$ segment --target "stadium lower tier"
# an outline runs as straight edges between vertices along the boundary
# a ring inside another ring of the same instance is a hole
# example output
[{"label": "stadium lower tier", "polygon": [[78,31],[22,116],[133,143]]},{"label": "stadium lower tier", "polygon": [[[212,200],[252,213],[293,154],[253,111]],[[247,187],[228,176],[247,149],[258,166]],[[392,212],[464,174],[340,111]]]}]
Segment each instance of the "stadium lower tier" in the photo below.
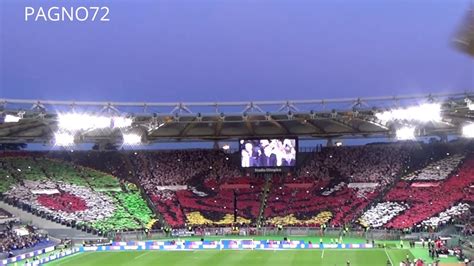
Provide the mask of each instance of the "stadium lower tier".
[{"label": "stadium lower tier", "polygon": [[354,219],[356,215],[366,207],[377,194],[373,190],[367,191],[362,195],[358,193],[358,189],[349,188],[345,184],[337,182],[318,182],[311,184],[306,184],[306,187],[298,186],[291,183],[279,183],[275,182],[268,196],[264,214],[266,218],[266,222],[271,225],[278,224],[296,226],[319,226],[323,224],[338,226],[342,226],[348,224]]},{"label": "stadium lower tier", "polygon": [[132,230],[148,228],[153,220],[154,215],[136,187],[122,183],[116,178],[108,174],[92,169],[70,164],[66,162],[38,157],[4,157],[0,159],[2,165],[3,179],[7,180],[2,187],[2,196],[5,201],[37,215],[59,223],[80,229],[100,233],[104,233],[114,230]]},{"label": "stadium lower tier", "polygon": [[374,206],[363,215],[359,221],[366,226],[392,228],[399,229],[417,227],[437,227],[450,222],[453,217],[460,217],[469,211],[469,204],[473,204],[474,164],[474,156],[469,156],[460,167],[455,170],[447,177],[441,180],[431,181],[409,181],[401,180],[395,184],[393,188],[386,194],[381,202]]}]

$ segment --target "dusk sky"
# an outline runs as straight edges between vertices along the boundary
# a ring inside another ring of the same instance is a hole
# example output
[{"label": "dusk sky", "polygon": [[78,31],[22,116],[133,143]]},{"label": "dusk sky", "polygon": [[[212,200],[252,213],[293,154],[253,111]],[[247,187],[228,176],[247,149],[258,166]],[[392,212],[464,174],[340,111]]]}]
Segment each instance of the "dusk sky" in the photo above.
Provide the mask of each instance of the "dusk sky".
[{"label": "dusk sky", "polygon": [[[327,0],[323,1],[283,0],[254,1],[218,0],[134,0],[88,1],[0,0],[0,97],[7,98],[70,100],[157,101],[161,102],[310,99],[368,96],[381,96],[448,91],[459,92],[474,88],[474,60],[453,48],[451,42],[469,7],[470,0]],[[72,3],[88,6],[109,6],[111,22],[24,22],[24,6],[47,8],[54,5],[68,5]]]}]

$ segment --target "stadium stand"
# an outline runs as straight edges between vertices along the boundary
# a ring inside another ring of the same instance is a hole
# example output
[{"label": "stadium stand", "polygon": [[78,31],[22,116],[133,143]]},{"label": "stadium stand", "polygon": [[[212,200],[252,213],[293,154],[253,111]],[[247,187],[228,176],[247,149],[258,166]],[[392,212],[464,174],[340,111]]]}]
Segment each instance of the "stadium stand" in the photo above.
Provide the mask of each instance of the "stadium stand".
[{"label": "stadium stand", "polygon": [[59,223],[98,233],[103,233],[114,230],[129,230],[146,228],[154,216],[137,189],[130,189],[122,184],[113,176],[93,169],[54,159],[48,159],[37,153],[28,156],[4,157],[0,159],[5,177],[10,185],[3,188],[3,194],[4,200],[36,214]]},{"label": "stadium stand", "polygon": [[[212,220],[216,222],[231,211],[231,206],[222,206],[223,202],[228,203],[233,202],[228,194],[217,185],[232,177],[237,177],[241,175],[236,165],[231,164],[229,156],[219,151],[192,150],[190,151],[152,152],[133,154],[130,158],[131,164],[137,169],[143,169],[137,172],[139,182],[157,209],[164,217],[167,223],[173,227],[186,225],[187,216],[198,211],[206,212],[209,217],[214,216]],[[197,200],[201,204],[196,204]],[[193,224],[197,223],[189,221]]]},{"label": "stadium stand", "polygon": [[49,239],[48,235],[39,233],[37,229],[31,226],[23,226],[16,224],[12,223],[8,223],[0,229],[0,254],[4,253],[8,253],[12,254],[19,253],[26,249],[33,248],[38,248],[45,247],[50,245],[54,245],[54,242]]},{"label": "stadium stand", "polygon": [[[40,216],[81,229],[102,232],[117,230],[141,230],[147,228],[169,226],[173,228],[184,228],[188,226],[228,226],[235,223],[255,225],[262,221],[269,226],[314,226],[327,225],[339,227],[348,225],[393,228],[398,229],[445,223],[467,208],[466,204],[472,203],[474,197],[472,192],[474,160],[467,147],[456,143],[446,144],[395,143],[345,147],[334,147],[315,150],[300,157],[305,159],[298,167],[298,172],[263,176],[245,174],[238,166],[235,155],[213,150],[148,151],[128,152],[124,151],[106,152],[87,151],[38,153],[13,152],[3,153],[0,157],[1,192],[5,201],[14,203]],[[154,212],[163,219],[163,223],[154,223]]]},{"label": "stadium stand", "polygon": [[12,214],[5,210],[1,208],[0,209],[0,220],[2,219],[11,218],[12,216]]},{"label": "stadium stand", "polygon": [[447,156],[447,157],[431,163],[425,167],[420,170],[416,171],[409,175],[403,178],[409,180],[421,181],[432,180],[443,180],[447,178],[462,161],[464,158],[464,156],[460,154],[458,154],[451,156]]},{"label": "stadium stand", "polygon": [[[213,178],[205,180],[202,184],[198,184],[199,180],[194,180],[193,185],[188,185],[188,189],[177,191],[177,197],[186,214],[188,223],[196,225],[203,225],[203,222],[207,224],[222,225],[231,225],[234,221],[233,215],[234,207],[233,205],[235,196],[237,207],[238,223],[249,223],[257,219],[260,209],[262,188],[264,183],[262,179],[253,179],[246,177],[241,177],[228,180],[225,178],[221,180],[217,181]],[[199,215],[206,217],[206,221],[199,222]]]},{"label": "stadium stand", "polygon": [[427,219],[447,210],[459,202],[468,200],[470,192],[469,187],[474,183],[474,157],[468,156],[464,162],[446,178],[437,179],[436,181],[426,182],[412,182],[401,180],[385,195],[385,200],[392,201],[402,202],[406,203],[409,207],[406,211],[397,216],[385,225],[387,228],[396,228],[400,229],[415,226]]},{"label": "stadium stand", "polygon": [[[375,187],[386,185],[393,182],[394,178],[402,173],[404,163],[408,158],[411,148],[407,146],[394,144],[396,145],[373,145],[353,147],[345,147],[327,148],[313,156],[301,168],[299,172],[300,177],[293,178],[293,180],[306,180],[306,187],[296,186],[288,179],[281,181],[274,179],[272,187],[265,210],[265,215],[268,223],[272,224],[276,221],[285,225],[313,225],[317,226],[323,223],[329,222],[329,219],[315,219],[324,213],[329,213],[330,224],[336,226],[341,226],[352,222],[360,212],[362,212],[379,193],[375,191]],[[359,184],[351,187],[348,183]]]}]

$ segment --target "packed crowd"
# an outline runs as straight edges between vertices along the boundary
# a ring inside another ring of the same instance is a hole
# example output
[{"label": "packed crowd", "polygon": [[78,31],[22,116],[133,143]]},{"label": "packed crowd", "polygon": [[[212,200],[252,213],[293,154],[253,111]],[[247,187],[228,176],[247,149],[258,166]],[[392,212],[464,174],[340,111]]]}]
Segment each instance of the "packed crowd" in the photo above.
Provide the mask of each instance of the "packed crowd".
[{"label": "packed crowd", "polygon": [[53,221],[82,229],[99,233],[104,233],[115,230],[141,229],[147,227],[154,215],[136,188],[134,190],[122,187],[123,183],[109,174],[85,167],[54,159],[48,159],[37,154],[30,157],[0,157],[5,174],[4,178],[11,181],[11,185],[7,187],[3,193],[4,200],[31,212]]},{"label": "packed crowd", "polygon": [[115,210],[115,206],[109,197],[99,192],[94,191],[89,188],[60,182],[44,181],[31,181],[25,180],[22,185],[18,185],[4,194],[9,200],[13,200],[23,205],[28,207],[29,210],[46,214],[54,220],[70,222],[75,221],[80,221],[89,222],[104,219],[111,216]]},{"label": "packed crowd", "polygon": [[376,187],[387,185],[394,182],[395,178],[402,175],[406,163],[415,148],[400,144],[391,145],[372,145],[353,147],[343,147],[327,148],[315,154],[302,166],[296,179],[305,179],[310,185],[305,188],[290,185],[297,180],[286,180],[282,182],[273,182],[272,188],[269,194],[264,214],[268,221],[275,221],[279,217],[286,217],[293,214],[303,221],[324,211],[329,211],[334,214],[329,221],[331,225],[338,226],[354,222],[357,218],[382,191]]},{"label": "packed crowd", "polygon": [[[241,175],[238,166],[231,163],[229,156],[220,151],[192,150],[184,150],[180,151],[136,153],[134,153],[129,157],[132,165],[136,169],[140,169],[137,173],[138,181],[153,203],[155,207],[163,216],[168,224],[175,227],[182,226],[186,223],[186,217],[184,208],[186,208],[186,212],[201,211],[208,211],[211,216],[216,213],[222,213],[223,215],[231,211],[230,205],[227,210],[223,209],[222,202],[229,202],[229,195],[224,193],[218,193],[218,186],[217,184]],[[221,215],[214,215],[217,221]],[[215,182],[214,186],[211,182]],[[199,191],[196,187],[200,187]]]},{"label": "packed crowd", "polygon": [[439,181],[447,178],[457,167],[461,163],[464,158],[464,156],[460,154],[456,154],[442,159],[431,163],[425,167],[419,170],[415,171],[411,174],[403,178],[405,179],[418,181],[433,180]]},{"label": "packed crowd", "polygon": [[[373,227],[404,228],[414,226],[425,220],[431,224],[442,222],[455,204],[474,200],[470,187],[473,183],[474,159],[462,152],[456,153],[443,146],[415,144],[379,144],[353,147],[325,148],[317,152],[309,154],[296,173],[283,176],[277,174],[266,183],[265,177],[243,175],[235,156],[213,150],[184,150],[160,152],[65,152],[7,157],[0,156],[0,176],[4,182],[0,182],[0,190],[7,199],[26,205],[32,210],[51,219],[88,227],[101,231],[114,230],[138,229],[149,223],[153,216],[142,196],[146,194],[150,204],[169,226],[176,228],[192,224],[220,225],[233,220],[234,210],[240,221],[255,223],[261,215],[268,225],[284,224],[316,226],[326,223],[335,227],[358,222]],[[124,180],[135,182],[143,193],[126,191]],[[370,206],[375,199],[380,203]],[[122,177],[122,181],[117,180],[114,176]],[[439,218],[438,222],[429,219]]]},{"label": "packed crowd", "polygon": [[470,205],[466,203],[460,203],[442,212],[435,216],[423,221],[422,225],[433,227],[437,227],[441,225],[445,224],[449,222],[454,218],[458,217],[470,211]]},{"label": "packed crowd", "polygon": [[[228,183],[226,179],[217,181],[213,179],[208,179],[198,186],[189,188],[185,190],[177,191],[178,200],[185,213],[199,212],[209,218],[212,222],[208,222],[208,224],[221,224],[227,214],[233,216],[235,203],[237,216],[242,219],[254,221],[258,218],[261,203],[262,191],[264,180],[257,178],[242,177],[233,179],[234,183]],[[188,217],[188,222],[193,223]],[[232,220],[229,224],[232,224]]]},{"label": "packed crowd", "polygon": [[192,150],[178,150],[180,151],[157,152],[135,153],[129,157],[136,169],[145,169],[137,173],[142,184],[146,189],[155,186],[163,186],[184,184],[193,177],[199,174],[205,173],[208,178],[220,179],[221,178],[236,177],[241,175],[238,166],[230,162],[230,157],[224,153],[220,151]]},{"label": "packed crowd", "polygon": [[326,179],[340,178],[349,182],[376,182],[384,185],[393,181],[394,177],[400,174],[412,148],[413,147],[400,144],[392,145],[370,145],[354,147],[341,147],[327,148],[318,153],[315,153],[313,158],[300,169],[298,176],[303,176],[312,177],[317,180]]},{"label": "packed crowd", "polygon": [[405,202],[409,205],[409,209],[394,218],[386,224],[386,227],[393,228],[405,228],[419,225],[423,221],[440,213],[447,210],[455,204],[459,202],[466,201],[471,193],[470,187],[474,182],[474,157],[471,156],[466,159],[464,163],[447,178],[443,180],[435,182],[428,182],[426,186],[420,186],[420,184],[402,180],[397,183],[383,198],[387,201]]},{"label": "packed crowd", "polygon": [[1,208],[0,209],[0,220],[2,219],[11,218],[12,216],[12,214],[5,210]]},{"label": "packed crowd", "polygon": [[48,242],[49,240],[48,236],[37,233],[33,227],[29,226],[18,226],[13,224],[9,224],[2,230],[0,230],[0,253],[9,253],[13,251],[33,247],[38,244],[42,242]]},{"label": "packed crowd", "polygon": [[[276,225],[272,222],[278,220],[277,217],[286,217],[293,214],[298,220],[303,221],[298,225],[307,226],[319,226],[322,224],[306,222],[316,217],[320,213],[327,211],[333,213],[329,222],[334,226],[342,226],[351,222],[355,219],[358,213],[368,206],[376,194],[372,192],[365,195],[365,199],[357,196],[357,191],[346,186],[328,195],[323,195],[322,192],[325,184],[319,183],[309,188],[295,188],[289,187],[284,184],[275,183],[273,186],[267,198],[264,214],[268,225]],[[280,224],[284,226],[289,224]]]},{"label": "packed crowd", "polygon": [[365,212],[364,213],[359,220],[362,225],[366,227],[377,228],[381,227],[389,221],[394,217],[408,208],[406,204],[394,202],[383,202],[375,205]]}]

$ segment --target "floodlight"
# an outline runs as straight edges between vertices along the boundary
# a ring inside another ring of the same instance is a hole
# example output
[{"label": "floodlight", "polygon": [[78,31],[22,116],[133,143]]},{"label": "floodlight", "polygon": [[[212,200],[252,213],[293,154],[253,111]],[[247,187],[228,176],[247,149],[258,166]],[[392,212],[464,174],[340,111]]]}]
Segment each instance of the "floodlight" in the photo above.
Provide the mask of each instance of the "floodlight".
[{"label": "floodlight", "polygon": [[13,115],[7,114],[5,117],[4,122],[7,123],[15,123],[20,121],[21,117]]},{"label": "floodlight", "polygon": [[74,144],[74,136],[68,133],[58,132],[59,133],[55,133],[54,138],[56,147],[57,146],[70,146]]},{"label": "floodlight", "polygon": [[470,102],[469,103],[468,101],[467,106],[470,111],[473,111],[474,109],[474,103]]},{"label": "floodlight", "polygon": [[396,138],[399,140],[411,140],[415,139],[415,127],[403,127],[399,129],[397,129],[396,134]]},{"label": "floodlight", "polygon": [[462,129],[462,135],[467,138],[474,138],[474,124],[466,124],[468,125],[464,125]]},{"label": "floodlight", "polygon": [[96,120],[94,116],[89,115],[85,114],[73,113],[67,113],[65,114],[58,114],[58,127],[62,130],[72,131],[75,130],[84,130],[93,128]]},{"label": "floodlight", "polygon": [[441,104],[431,103],[429,104],[423,104],[418,106],[414,106],[403,109],[402,108],[394,109],[380,113],[376,113],[375,116],[384,123],[386,123],[395,120],[401,120],[422,122],[426,122],[435,121],[433,122],[441,121]]},{"label": "floodlight", "polygon": [[90,130],[108,128],[124,128],[129,127],[133,124],[133,119],[125,117],[118,116],[114,117],[93,115],[76,113],[67,113],[65,114],[58,114],[58,127],[62,130],[70,131],[81,130]]},{"label": "floodlight", "polygon": [[466,98],[465,97],[464,102],[466,102],[466,105],[470,111],[473,111],[474,109],[474,104],[470,98]]},{"label": "floodlight", "polygon": [[131,126],[133,121],[132,118],[122,117],[114,117],[113,119],[112,117],[113,123],[113,127],[116,128],[124,128],[129,127]]},{"label": "floodlight", "polygon": [[137,145],[142,144],[142,136],[134,133],[125,133],[127,134],[123,134],[123,145]]}]

